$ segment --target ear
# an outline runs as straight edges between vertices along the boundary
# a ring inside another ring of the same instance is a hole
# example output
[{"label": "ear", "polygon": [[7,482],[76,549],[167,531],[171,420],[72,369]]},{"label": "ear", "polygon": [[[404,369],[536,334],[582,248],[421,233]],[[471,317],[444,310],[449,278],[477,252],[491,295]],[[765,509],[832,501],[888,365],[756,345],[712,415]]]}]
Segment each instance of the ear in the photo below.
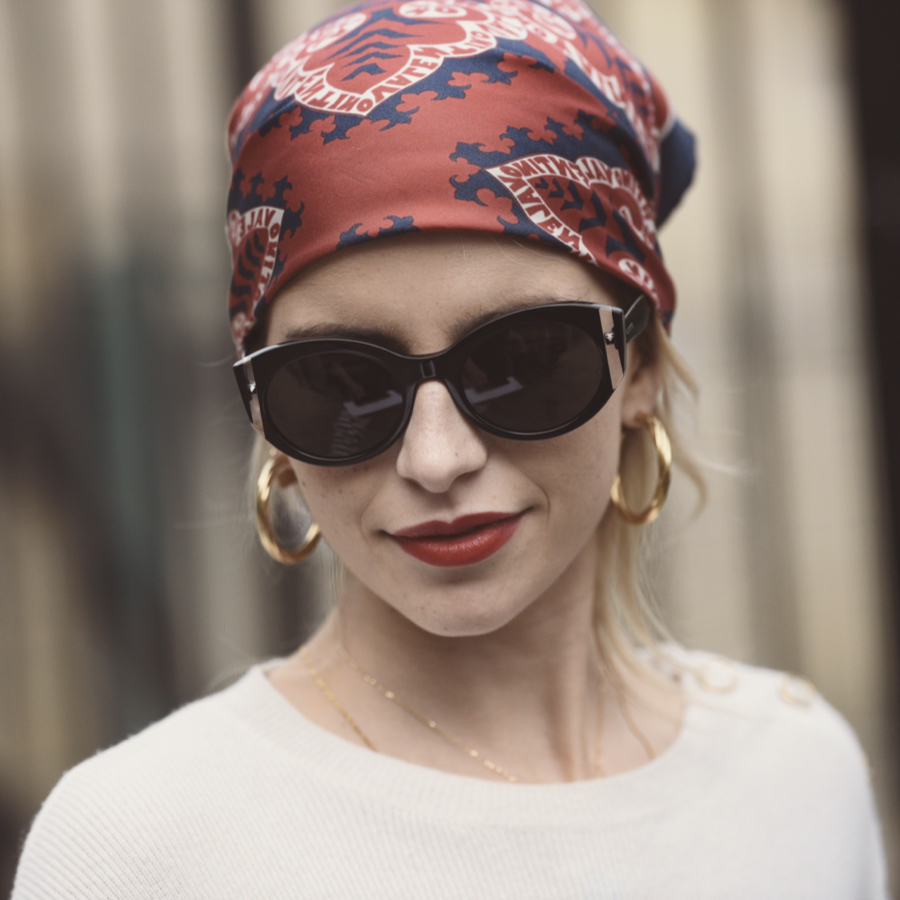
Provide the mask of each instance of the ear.
[{"label": "ear", "polygon": [[622,426],[629,429],[639,428],[646,417],[654,412],[663,386],[662,377],[657,365],[643,363],[636,351],[629,361],[629,373],[626,377],[626,381],[621,410]]}]

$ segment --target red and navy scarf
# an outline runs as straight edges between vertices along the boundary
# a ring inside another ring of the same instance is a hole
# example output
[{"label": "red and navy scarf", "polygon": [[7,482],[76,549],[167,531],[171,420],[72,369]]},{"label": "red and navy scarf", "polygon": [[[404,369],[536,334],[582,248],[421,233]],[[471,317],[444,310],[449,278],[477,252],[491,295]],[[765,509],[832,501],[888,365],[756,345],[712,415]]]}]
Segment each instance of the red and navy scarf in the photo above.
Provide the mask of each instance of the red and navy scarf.
[{"label": "red and navy scarf", "polygon": [[505,234],[562,248],[650,295],[668,326],[675,303],[675,288],[662,260],[656,233],[691,181],[694,165],[694,139],[675,118],[660,85],[580,0],[369,0],[335,15],[287,45],[250,81],[231,112],[227,133],[234,171],[228,199],[228,231],[234,264],[228,302],[233,336],[240,353],[247,333],[282,286],[308,264],[342,248],[380,237],[419,231],[454,229]]}]

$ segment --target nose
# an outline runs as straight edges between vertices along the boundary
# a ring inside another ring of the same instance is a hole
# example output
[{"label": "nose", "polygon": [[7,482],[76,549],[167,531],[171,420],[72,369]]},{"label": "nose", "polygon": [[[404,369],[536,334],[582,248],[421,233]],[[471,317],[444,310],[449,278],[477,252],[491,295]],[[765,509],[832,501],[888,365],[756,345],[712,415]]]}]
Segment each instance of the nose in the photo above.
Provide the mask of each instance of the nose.
[{"label": "nose", "polygon": [[419,385],[410,421],[401,439],[401,445],[396,465],[399,476],[415,481],[431,493],[444,493],[460,476],[480,470],[487,461],[487,450],[482,433],[461,414],[445,386],[437,380],[431,380]]}]

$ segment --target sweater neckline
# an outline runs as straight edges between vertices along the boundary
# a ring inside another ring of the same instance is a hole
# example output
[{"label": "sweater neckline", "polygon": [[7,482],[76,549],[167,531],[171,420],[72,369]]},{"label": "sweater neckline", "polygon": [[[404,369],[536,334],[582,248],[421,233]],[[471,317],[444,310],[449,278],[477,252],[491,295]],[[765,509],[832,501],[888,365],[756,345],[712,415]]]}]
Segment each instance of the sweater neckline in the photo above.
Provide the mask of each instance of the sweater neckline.
[{"label": "sweater neckline", "polygon": [[705,704],[692,702],[687,687],[681,728],[673,743],[657,758],[634,770],[606,777],[575,782],[540,784],[498,782],[436,770],[369,750],[344,739],[310,721],[273,686],[264,672],[278,660],[254,666],[223,694],[229,708],[262,741],[293,762],[299,777],[312,776],[375,802],[458,823],[528,828],[574,827],[597,821],[598,808],[603,808],[610,818],[623,821],[672,809],[673,794],[701,786],[707,774],[703,756],[715,751],[710,740],[711,712]]}]

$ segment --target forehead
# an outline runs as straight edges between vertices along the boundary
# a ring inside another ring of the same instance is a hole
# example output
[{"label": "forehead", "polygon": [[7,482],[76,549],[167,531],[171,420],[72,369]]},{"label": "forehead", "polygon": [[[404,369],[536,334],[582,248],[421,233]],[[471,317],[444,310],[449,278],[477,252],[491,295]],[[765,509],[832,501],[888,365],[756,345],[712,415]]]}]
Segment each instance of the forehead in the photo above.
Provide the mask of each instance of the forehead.
[{"label": "forehead", "polygon": [[381,239],[342,250],[307,268],[275,297],[270,313],[267,341],[270,345],[306,336],[353,335],[375,339],[409,353],[427,353],[442,349],[479,321],[517,308],[557,301],[615,302],[597,272],[567,253],[502,236],[451,232],[410,235]]}]

